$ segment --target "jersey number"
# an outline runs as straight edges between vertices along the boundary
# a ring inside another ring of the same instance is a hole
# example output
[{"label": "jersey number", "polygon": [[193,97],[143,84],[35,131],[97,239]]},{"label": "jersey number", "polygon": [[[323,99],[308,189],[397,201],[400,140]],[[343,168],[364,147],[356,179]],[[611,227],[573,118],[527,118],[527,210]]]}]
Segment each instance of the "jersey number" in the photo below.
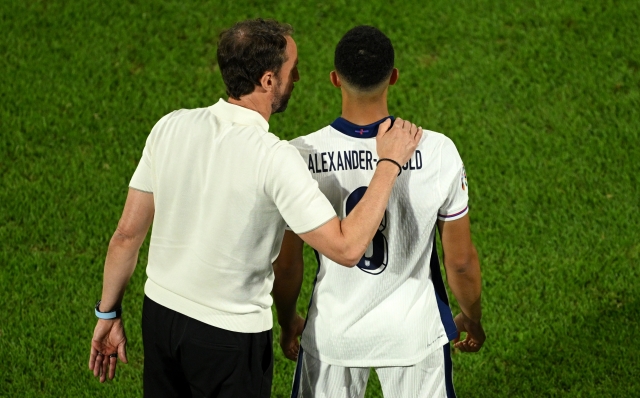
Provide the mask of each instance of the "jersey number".
[{"label": "jersey number", "polygon": [[[385,211],[381,224],[372,241],[369,245],[364,255],[357,264],[358,268],[365,272],[376,275],[381,273],[386,269],[388,258],[387,250],[388,246],[386,236],[381,232],[385,230],[387,221],[387,215]],[[352,211],[365,194],[367,187],[363,186],[353,191],[348,197],[346,201],[346,216]]]}]

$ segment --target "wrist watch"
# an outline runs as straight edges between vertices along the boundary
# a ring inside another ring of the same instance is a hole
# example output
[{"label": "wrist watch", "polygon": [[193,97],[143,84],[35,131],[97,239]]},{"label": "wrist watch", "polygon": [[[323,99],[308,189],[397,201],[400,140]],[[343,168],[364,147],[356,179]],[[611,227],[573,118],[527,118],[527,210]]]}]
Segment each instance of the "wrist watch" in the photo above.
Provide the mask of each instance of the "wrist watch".
[{"label": "wrist watch", "polygon": [[120,306],[116,308],[109,312],[101,312],[99,309],[99,305],[100,307],[101,300],[100,300],[96,303],[95,308],[95,315],[100,319],[107,319],[105,320],[120,318],[122,313],[122,307]]}]

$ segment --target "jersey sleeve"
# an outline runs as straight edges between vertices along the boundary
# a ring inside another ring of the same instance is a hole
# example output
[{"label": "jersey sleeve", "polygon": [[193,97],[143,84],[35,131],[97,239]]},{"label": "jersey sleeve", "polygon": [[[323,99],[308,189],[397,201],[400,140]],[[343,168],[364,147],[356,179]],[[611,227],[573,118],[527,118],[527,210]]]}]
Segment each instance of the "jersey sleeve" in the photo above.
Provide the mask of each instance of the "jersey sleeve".
[{"label": "jersey sleeve", "polygon": [[336,216],[335,211],[330,203],[320,190],[317,183],[311,176],[303,160],[297,150],[290,143],[283,142],[277,148],[272,158],[271,165],[266,177],[265,186],[267,192],[271,197],[287,225],[287,228],[298,234],[309,232],[321,226]]},{"label": "jersey sleeve", "polygon": [[439,187],[443,200],[442,204],[438,211],[438,219],[444,221],[452,221],[461,218],[468,213],[468,186],[465,169],[459,154],[453,142],[448,138],[442,143],[439,176]]}]

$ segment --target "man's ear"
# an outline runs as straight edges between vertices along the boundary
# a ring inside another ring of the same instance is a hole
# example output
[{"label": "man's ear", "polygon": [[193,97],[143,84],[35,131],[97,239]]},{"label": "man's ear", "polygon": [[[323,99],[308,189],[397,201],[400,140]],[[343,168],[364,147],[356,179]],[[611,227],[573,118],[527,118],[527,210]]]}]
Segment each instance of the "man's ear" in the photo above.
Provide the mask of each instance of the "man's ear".
[{"label": "man's ear", "polygon": [[275,80],[275,76],[273,72],[269,71],[266,71],[261,78],[260,81],[262,89],[267,92],[272,92],[276,84]]},{"label": "man's ear", "polygon": [[341,86],[341,83],[340,78],[335,70],[330,72],[330,80],[332,84],[333,85],[338,88],[342,87]]},{"label": "man's ear", "polygon": [[399,77],[399,72],[397,68],[393,68],[392,72],[389,79],[389,85],[394,85],[397,81]]}]

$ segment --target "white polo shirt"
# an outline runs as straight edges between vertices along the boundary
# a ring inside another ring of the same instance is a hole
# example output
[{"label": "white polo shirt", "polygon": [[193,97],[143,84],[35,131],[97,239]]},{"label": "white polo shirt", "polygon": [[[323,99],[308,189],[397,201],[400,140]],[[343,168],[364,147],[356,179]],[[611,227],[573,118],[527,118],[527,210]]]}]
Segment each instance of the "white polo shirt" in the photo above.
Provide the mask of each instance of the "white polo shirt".
[{"label": "white polo shirt", "polygon": [[271,296],[273,277],[272,263],[278,255],[286,223],[296,234],[314,230],[336,216],[333,207],[320,191],[297,150],[268,131],[269,125],[259,113],[221,100],[208,108],[175,111],[165,116],[155,125],[147,139],[142,157],[130,183],[131,188],[154,193],[155,212],[147,270],[146,295],[161,305],[208,324],[231,331],[253,333],[272,329]]}]

